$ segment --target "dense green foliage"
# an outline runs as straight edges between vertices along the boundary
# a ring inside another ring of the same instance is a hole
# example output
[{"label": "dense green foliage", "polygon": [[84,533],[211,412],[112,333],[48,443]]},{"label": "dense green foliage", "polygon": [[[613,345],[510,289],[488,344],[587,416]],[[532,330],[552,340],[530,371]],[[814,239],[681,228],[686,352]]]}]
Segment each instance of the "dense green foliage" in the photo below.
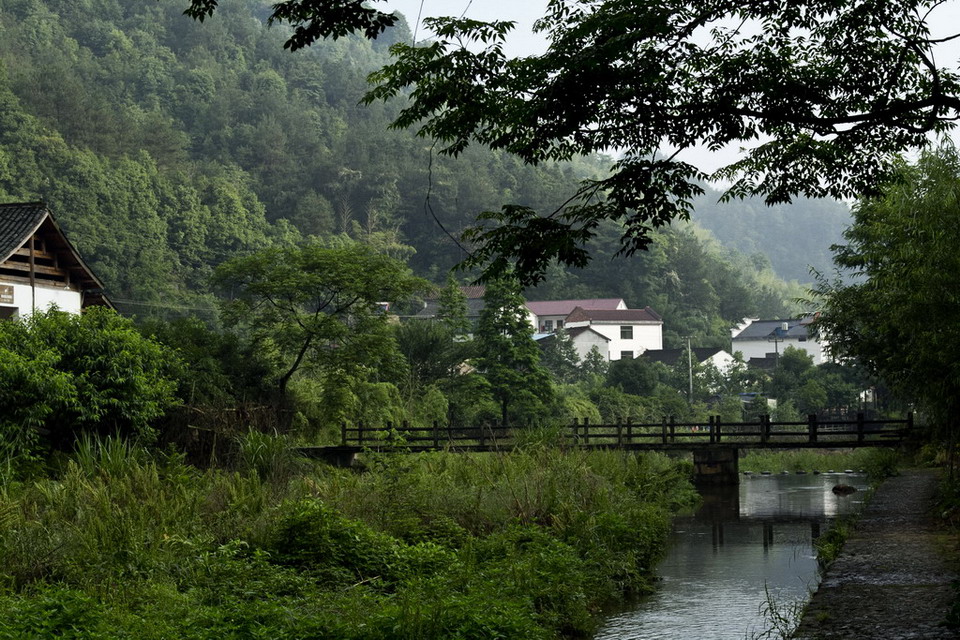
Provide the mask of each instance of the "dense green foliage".
[{"label": "dense green foliage", "polygon": [[81,434],[118,434],[150,440],[156,436],[151,424],[174,402],[174,357],[155,342],[142,336],[128,320],[107,309],[93,308],[80,316],[54,310],[31,315],[27,319],[0,322],[0,458],[15,465],[29,461],[52,447],[69,448]]},{"label": "dense green foliage", "polygon": [[821,280],[819,290],[824,302],[820,324],[837,354],[860,362],[866,369],[928,412],[943,433],[955,436],[958,389],[958,319],[960,312],[954,295],[960,270],[958,226],[948,221],[960,213],[960,155],[955,147],[946,143],[937,150],[925,153],[914,165],[900,164],[901,180],[880,197],[859,202],[854,209],[854,223],[845,234],[846,244],[837,248],[836,265],[858,276],[850,284]]},{"label": "dense green foliage", "polygon": [[313,365],[328,378],[332,369],[340,375],[362,370],[389,370],[391,355],[395,353],[388,329],[386,310],[377,305],[408,299],[427,283],[411,275],[403,263],[359,243],[337,248],[328,248],[312,243],[293,248],[265,249],[249,255],[234,258],[220,265],[214,275],[214,281],[229,296],[224,305],[224,320],[230,326],[243,325],[249,328],[253,341],[266,350],[275,349],[283,360],[278,383],[280,395],[284,395],[291,378],[302,366]]},{"label": "dense green foliage", "polygon": [[369,103],[411,91],[396,122],[438,141],[446,154],[457,155],[474,141],[511,152],[532,164],[618,149],[621,154],[609,175],[588,182],[561,208],[508,201],[498,211],[483,213],[469,236],[480,245],[470,260],[491,275],[515,265],[524,284],[541,281],[551,260],[578,268],[590,260],[590,245],[606,220],[622,223],[621,254],[647,247],[651,231],[688,214],[706,173],[686,162],[680,152],[698,144],[713,150],[730,146],[746,148],[742,158],[712,175],[732,180],[729,196],[762,195],[771,203],[789,202],[794,195],[842,198],[874,192],[890,174],[889,157],[907,148],[925,146],[927,132],[947,130],[960,108],[960,77],[933,53],[939,41],[930,35],[931,11],[926,0],[858,2],[731,3],[719,0],[666,0],[655,3],[620,0],[585,3],[551,0],[534,28],[544,33],[548,48],[543,54],[509,58],[503,44],[513,24],[505,21],[483,22],[462,17],[431,18],[424,21],[436,35],[435,42],[394,45],[395,61],[372,76],[377,85],[365,98]]},{"label": "dense green foliage", "polygon": [[[49,637],[117,638],[397,638],[445,640],[451,638],[549,638],[590,633],[600,605],[649,588],[652,567],[664,548],[671,510],[689,504],[694,495],[681,467],[663,457],[596,453],[565,453],[535,447],[508,455],[431,455],[375,458],[366,474],[324,467],[308,470],[289,456],[241,460],[238,471],[197,471],[175,457],[155,456],[113,439],[83,442],[59,474],[29,483],[7,485],[0,495],[0,609],[0,638]],[[257,433],[253,443],[241,443],[246,451],[267,445]]]},{"label": "dense green foliage", "polygon": [[[365,74],[388,62],[387,45],[411,38],[402,21],[372,42],[352,37],[320,42],[295,54],[282,49],[285,28],[263,26],[264,10],[255,0],[230,0],[201,25],[183,16],[177,3],[127,0],[80,3],[57,0],[0,0],[0,200],[45,199],[122,310],[140,315],[214,315],[208,282],[213,267],[230,258],[271,246],[290,246],[314,235],[332,246],[345,236],[407,262],[416,273],[442,285],[448,269],[466,257],[471,245],[454,242],[479,213],[507,202],[554,209],[577,190],[581,178],[604,175],[611,161],[597,156],[531,166],[503,152],[471,147],[458,158],[439,157],[411,132],[389,129],[397,105],[356,106],[366,89]],[[752,260],[732,255],[678,228],[655,231],[648,253],[614,261],[623,227],[609,223],[598,228],[595,259],[588,269],[568,273],[557,269],[543,287],[525,292],[528,299],[623,296],[631,307],[653,306],[677,335],[726,336],[729,324],[747,315],[771,317],[789,313],[782,300],[797,296]]]},{"label": "dense green foliage", "polygon": [[529,421],[542,414],[551,400],[552,392],[549,373],[540,363],[540,350],[533,339],[534,330],[530,323],[518,281],[508,276],[504,276],[488,283],[485,290],[484,303],[476,331],[476,366],[489,385],[491,394],[499,406],[501,424],[508,425],[513,416],[524,416]]},{"label": "dense green foliage", "polygon": [[774,270],[782,279],[812,282],[811,268],[821,272],[828,271],[832,264],[831,246],[841,241],[843,231],[851,221],[849,208],[843,203],[826,199],[797,199],[790,205],[780,204],[767,206],[759,198],[748,198],[721,202],[721,193],[706,186],[705,194],[695,200],[691,219],[706,229],[725,246],[746,254],[761,267],[768,261]]}]

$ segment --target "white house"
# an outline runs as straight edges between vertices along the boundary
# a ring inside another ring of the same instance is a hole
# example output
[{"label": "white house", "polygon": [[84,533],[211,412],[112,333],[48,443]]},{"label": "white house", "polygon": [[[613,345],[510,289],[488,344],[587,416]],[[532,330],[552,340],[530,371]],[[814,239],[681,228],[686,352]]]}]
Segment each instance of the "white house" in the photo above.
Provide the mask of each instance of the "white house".
[{"label": "white house", "polygon": [[604,298],[600,299],[563,300],[553,301],[537,301],[527,302],[526,306],[529,312],[529,319],[536,332],[543,333],[550,333],[559,329],[563,328],[567,317],[578,307],[585,309],[610,310],[624,310],[628,307],[622,298]]},{"label": "white house", "polygon": [[610,339],[588,326],[584,326],[565,329],[566,333],[571,339],[572,343],[581,362],[585,359],[590,352],[595,347],[603,357],[608,359]]},{"label": "white house", "polygon": [[826,352],[827,346],[826,342],[817,336],[810,326],[816,321],[816,315],[811,314],[802,318],[779,320],[762,320],[747,318],[731,331],[732,352],[740,351],[743,355],[744,361],[755,366],[773,365],[778,357],[789,346],[802,350],[813,357],[814,364],[818,365],[830,360]]},{"label": "white house", "polygon": [[650,349],[662,349],[662,332],[663,322],[661,317],[649,307],[638,309],[588,310],[577,306],[565,319],[564,328],[569,331],[582,327],[588,327],[609,340],[606,354],[609,361],[618,360],[622,358],[633,358]]},{"label": "white house", "polygon": [[[700,364],[711,364],[722,373],[727,373],[734,361],[734,356],[721,348],[706,348],[696,347],[692,349],[694,361]],[[687,365],[686,348],[674,349],[649,350],[643,353],[643,357],[652,362],[661,362],[669,366],[674,366],[682,358],[683,366]]]},{"label": "white house", "polygon": [[104,286],[83,261],[76,250],[67,239],[45,204],[41,203],[0,204],[0,318],[13,318],[45,310],[54,305],[65,312],[78,313],[90,305],[112,306],[104,293]]}]

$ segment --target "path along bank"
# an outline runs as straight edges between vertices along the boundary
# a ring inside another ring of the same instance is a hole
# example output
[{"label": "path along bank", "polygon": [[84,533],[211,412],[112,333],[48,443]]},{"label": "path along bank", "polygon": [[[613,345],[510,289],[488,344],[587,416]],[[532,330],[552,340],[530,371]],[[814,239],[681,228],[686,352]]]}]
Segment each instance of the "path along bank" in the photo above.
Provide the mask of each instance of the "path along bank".
[{"label": "path along bank", "polygon": [[932,511],[939,478],[935,470],[910,470],[886,481],[877,489],[840,555],[830,567],[806,609],[793,638],[797,640],[821,640],[848,639],[867,640],[916,639],[931,640],[960,638],[960,629],[942,626],[955,597],[951,582],[958,579],[957,567],[950,565],[942,543],[945,530]]}]

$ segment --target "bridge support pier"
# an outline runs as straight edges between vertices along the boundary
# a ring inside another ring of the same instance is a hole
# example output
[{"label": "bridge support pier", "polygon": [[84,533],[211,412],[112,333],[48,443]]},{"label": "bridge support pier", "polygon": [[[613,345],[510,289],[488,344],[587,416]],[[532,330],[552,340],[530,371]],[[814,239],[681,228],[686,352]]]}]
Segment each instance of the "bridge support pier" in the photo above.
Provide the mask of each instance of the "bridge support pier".
[{"label": "bridge support pier", "polygon": [[737,448],[724,447],[693,451],[694,461],[695,484],[704,486],[735,485],[739,484],[739,468],[738,464],[739,452]]},{"label": "bridge support pier", "polygon": [[344,468],[353,467],[356,461],[357,447],[351,446],[331,446],[313,449],[309,455],[333,466]]}]

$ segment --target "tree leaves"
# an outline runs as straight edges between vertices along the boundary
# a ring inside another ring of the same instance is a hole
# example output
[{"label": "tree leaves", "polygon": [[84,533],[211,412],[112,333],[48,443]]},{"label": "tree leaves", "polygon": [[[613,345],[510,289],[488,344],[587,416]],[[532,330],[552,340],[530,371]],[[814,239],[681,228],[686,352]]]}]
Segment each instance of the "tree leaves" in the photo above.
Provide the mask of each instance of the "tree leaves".
[{"label": "tree leaves", "polygon": [[[443,153],[460,154],[471,141],[508,151],[533,164],[616,150],[623,154],[611,177],[583,190],[560,214],[506,205],[499,214],[484,214],[480,220],[498,222],[496,231],[482,225],[470,237],[481,246],[471,263],[485,263],[488,280],[515,263],[523,284],[539,283],[550,260],[581,267],[590,254],[584,249],[601,219],[624,222],[623,254],[646,247],[649,230],[686,214],[705,174],[665,153],[701,144],[715,150],[729,145],[752,145],[745,157],[711,176],[733,183],[726,197],[764,196],[768,203],[789,202],[795,195],[842,198],[874,193],[892,176],[890,160],[902,149],[923,146],[928,132],[945,130],[960,111],[960,82],[956,73],[934,65],[934,41],[928,34],[926,2],[884,0],[862,3],[815,0],[787,3],[756,3],[614,0],[586,4],[552,0],[537,28],[549,35],[550,47],[543,55],[507,59],[502,44],[512,25],[451,18],[431,22],[438,39],[424,47],[395,45],[395,62],[370,77],[377,85],[364,100],[388,99],[410,89],[410,99],[394,123],[445,143]],[[535,259],[534,248],[542,244],[545,250]]]}]

